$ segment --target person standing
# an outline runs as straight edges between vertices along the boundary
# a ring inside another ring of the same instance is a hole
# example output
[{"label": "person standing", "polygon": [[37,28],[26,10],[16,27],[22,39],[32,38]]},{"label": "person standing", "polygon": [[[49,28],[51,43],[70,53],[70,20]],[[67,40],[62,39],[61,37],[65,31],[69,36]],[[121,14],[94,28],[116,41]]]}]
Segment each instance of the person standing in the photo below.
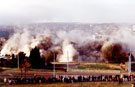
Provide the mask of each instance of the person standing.
[{"label": "person standing", "polygon": [[7,78],[5,76],[4,81],[5,86],[7,82]]}]

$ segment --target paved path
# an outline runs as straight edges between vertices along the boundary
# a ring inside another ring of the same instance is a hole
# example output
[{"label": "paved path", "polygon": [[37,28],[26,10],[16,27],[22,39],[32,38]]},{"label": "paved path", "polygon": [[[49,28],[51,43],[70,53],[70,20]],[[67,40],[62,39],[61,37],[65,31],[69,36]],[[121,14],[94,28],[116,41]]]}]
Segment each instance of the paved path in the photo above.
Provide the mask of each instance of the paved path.
[{"label": "paved path", "polygon": [[[5,71],[0,74],[0,78],[4,78],[5,77],[9,78],[14,77],[19,77],[23,76],[30,77],[34,77],[35,75],[41,77],[52,77],[54,73],[52,72],[45,72],[31,71],[24,73],[26,72],[21,73],[20,71]],[[60,75],[71,76],[80,76],[78,75],[88,76],[93,75],[91,76],[105,75],[120,75],[120,73],[99,73],[101,72],[97,73],[85,72],[56,72],[55,75],[60,76]]]}]

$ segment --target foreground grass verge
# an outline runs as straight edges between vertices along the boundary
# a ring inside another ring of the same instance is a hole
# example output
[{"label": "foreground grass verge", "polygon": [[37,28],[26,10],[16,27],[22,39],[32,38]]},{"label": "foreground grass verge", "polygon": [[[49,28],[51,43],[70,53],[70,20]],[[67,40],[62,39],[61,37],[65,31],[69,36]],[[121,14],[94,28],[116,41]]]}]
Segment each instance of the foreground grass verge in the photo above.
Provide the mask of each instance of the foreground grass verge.
[{"label": "foreground grass verge", "polygon": [[133,82],[125,82],[122,84],[117,83],[119,82],[83,82],[81,83],[60,83],[46,84],[34,84],[20,85],[11,85],[1,86],[4,87],[131,87],[131,83]]}]

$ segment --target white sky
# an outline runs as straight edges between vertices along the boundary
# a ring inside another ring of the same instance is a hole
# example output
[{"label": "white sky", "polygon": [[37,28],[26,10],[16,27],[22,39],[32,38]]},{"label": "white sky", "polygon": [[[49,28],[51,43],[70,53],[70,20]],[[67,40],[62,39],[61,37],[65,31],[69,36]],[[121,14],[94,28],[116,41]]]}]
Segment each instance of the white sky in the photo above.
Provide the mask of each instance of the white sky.
[{"label": "white sky", "polygon": [[41,22],[73,22],[92,23],[131,23],[135,23],[135,0],[0,0],[0,24],[11,24],[22,23]]}]

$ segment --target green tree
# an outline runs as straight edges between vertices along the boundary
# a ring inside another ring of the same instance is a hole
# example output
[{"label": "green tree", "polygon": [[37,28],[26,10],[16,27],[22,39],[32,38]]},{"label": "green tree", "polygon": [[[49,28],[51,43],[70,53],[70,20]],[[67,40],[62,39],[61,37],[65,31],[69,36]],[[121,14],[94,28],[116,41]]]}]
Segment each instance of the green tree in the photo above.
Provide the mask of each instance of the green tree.
[{"label": "green tree", "polygon": [[31,50],[29,58],[29,61],[31,65],[31,68],[35,69],[39,69],[41,65],[40,66],[41,62],[41,59],[39,50],[36,46],[35,48]]}]

